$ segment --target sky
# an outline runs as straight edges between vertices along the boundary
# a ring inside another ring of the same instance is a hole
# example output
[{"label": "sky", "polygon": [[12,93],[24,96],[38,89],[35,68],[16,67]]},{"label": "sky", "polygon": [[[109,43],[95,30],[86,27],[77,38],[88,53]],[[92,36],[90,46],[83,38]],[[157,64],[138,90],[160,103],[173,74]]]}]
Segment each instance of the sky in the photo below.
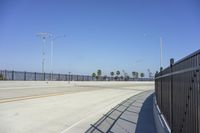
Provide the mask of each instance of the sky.
[{"label": "sky", "polygon": [[[90,74],[94,72],[98,69],[101,69],[103,73],[108,75],[112,71],[123,70],[129,73],[135,71],[147,73],[147,68],[154,72],[160,69],[160,37],[162,37],[163,47],[163,67],[168,67],[170,58],[174,58],[176,61],[193,52],[200,48],[200,1],[198,0],[109,0],[0,0],[0,69],[27,71],[33,71],[41,72],[42,66],[42,47],[43,43],[41,39],[36,36],[37,33],[46,32],[59,36],[66,35],[62,38],[59,38],[54,41],[53,70],[54,73],[66,73],[70,72],[74,74]],[[45,72],[51,72],[50,61],[50,53],[51,49],[49,39],[45,46]]]}]

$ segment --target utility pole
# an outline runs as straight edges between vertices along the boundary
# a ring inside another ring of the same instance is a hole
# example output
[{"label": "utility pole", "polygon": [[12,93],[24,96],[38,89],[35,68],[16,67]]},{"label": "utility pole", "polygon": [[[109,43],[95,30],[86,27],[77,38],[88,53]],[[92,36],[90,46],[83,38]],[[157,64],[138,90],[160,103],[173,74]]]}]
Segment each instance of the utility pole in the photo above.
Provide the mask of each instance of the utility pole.
[{"label": "utility pole", "polygon": [[43,40],[42,53],[42,73],[46,72],[45,71],[44,68],[45,70],[44,64],[45,66],[45,50],[46,40],[49,36],[49,33],[37,33],[36,36]]},{"label": "utility pole", "polygon": [[162,65],[163,61],[163,42],[161,36],[160,38],[160,68],[161,68],[163,64]]}]

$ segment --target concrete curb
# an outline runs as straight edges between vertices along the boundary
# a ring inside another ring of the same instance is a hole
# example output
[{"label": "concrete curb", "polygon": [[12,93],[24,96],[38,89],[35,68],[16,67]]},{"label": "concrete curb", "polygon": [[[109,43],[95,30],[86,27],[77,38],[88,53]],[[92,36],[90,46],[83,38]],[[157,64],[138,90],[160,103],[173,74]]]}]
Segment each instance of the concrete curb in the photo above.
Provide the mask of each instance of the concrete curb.
[{"label": "concrete curb", "polygon": [[157,133],[171,133],[171,130],[168,125],[165,119],[158,106],[156,100],[156,99],[154,96],[153,103],[153,110],[154,120],[156,128]]}]

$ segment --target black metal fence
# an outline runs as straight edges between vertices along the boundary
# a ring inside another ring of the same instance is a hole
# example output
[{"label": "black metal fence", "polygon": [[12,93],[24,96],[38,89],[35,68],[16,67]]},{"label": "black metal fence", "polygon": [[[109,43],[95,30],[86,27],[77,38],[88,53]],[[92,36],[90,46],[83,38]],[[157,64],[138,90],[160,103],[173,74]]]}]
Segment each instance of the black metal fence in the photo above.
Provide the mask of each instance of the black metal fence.
[{"label": "black metal fence", "polygon": [[170,66],[164,70],[163,71],[161,67],[161,71],[155,75],[155,92],[157,103],[168,124],[171,129],[171,133],[200,133],[200,49],[192,54],[186,57],[175,63],[174,62],[172,58],[170,61]]},{"label": "black metal fence", "polygon": [[106,76],[94,77],[86,75],[78,75],[60,74],[44,73],[32,72],[28,72],[16,71],[0,70],[0,76],[1,74],[3,78],[1,79],[6,80],[10,80],[27,81],[116,81],[114,80],[121,81],[151,81],[155,80],[151,78],[123,78],[117,77],[119,78],[110,77]]}]

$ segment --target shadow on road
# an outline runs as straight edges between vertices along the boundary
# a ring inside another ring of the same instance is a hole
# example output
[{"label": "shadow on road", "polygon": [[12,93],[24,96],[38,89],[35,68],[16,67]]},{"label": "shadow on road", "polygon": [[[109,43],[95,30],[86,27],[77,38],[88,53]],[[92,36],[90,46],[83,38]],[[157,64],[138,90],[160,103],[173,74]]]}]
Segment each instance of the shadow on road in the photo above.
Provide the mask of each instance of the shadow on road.
[{"label": "shadow on road", "polygon": [[153,91],[147,91],[134,96],[132,96],[116,106],[107,113],[102,116],[96,123],[90,125],[92,126],[84,133],[156,133],[155,128],[153,114]]},{"label": "shadow on road", "polygon": [[144,102],[140,112],[139,115],[138,121],[137,124],[135,133],[156,133],[155,124],[154,125],[153,109],[153,94],[151,94]]}]

